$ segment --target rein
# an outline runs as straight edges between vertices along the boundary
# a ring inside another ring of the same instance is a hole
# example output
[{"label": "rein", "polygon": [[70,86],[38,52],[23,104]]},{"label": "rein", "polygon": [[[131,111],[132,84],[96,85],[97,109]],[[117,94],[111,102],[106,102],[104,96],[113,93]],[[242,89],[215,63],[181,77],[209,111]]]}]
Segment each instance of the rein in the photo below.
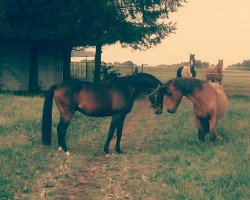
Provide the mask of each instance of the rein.
[{"label": "rein", "polygon": [[152,106],[150,107],[161,106],[164,104],[162,103],[157,103],[156,101],[157,95],[156,97],[156,92],[158,92],[158,91],[161,86],[160,83],[154,92],[153,90],[153,92],[149,94],[148,98],[152,95],[154,95],[154,104],[150,105]]}]

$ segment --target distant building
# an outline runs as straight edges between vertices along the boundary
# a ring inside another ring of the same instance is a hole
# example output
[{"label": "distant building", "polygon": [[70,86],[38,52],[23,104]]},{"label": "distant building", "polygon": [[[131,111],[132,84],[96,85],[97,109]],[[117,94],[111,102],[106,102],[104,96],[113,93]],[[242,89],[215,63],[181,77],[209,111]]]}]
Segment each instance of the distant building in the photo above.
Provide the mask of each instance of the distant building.
[{"label": "distant building", "polygon": [[[29,85],[30,71],[32,56],[30,52],[29,46],[24,44],[0,44],[0,91],[4,91],[8,90],[15,91],[29,91]],[[39,47],[38,54],[37,62],[38,70],[38,80],[40,89],[45,90],[49,88],[52,85],[59,83],[63,81],[63,53],[57,48],[43,47]],[[82,50],[80,51],[72,51],[71,56],[71,75],[74,77],[81,78],[89,80],[93,80],[94,61],[95,51],[88,51]]]},{"label": "distant building", "polygon": [[95,51],[88,51],[84,49],[80,49],[82,50],[73,50],[71,53],[71,73],[72,77],[77,78],[83,79],[85,80],[92,81],[94,77],[94,63]]},{"label": "distant building", "polygon": [[87,60],[91,58],[92,58],[92,61],[95,56],[95,51],[87,51],[83,49],[84,50],[78,50],[80,51],[74,50],[71,52],[71,62],[85,62],[85,60]]}]

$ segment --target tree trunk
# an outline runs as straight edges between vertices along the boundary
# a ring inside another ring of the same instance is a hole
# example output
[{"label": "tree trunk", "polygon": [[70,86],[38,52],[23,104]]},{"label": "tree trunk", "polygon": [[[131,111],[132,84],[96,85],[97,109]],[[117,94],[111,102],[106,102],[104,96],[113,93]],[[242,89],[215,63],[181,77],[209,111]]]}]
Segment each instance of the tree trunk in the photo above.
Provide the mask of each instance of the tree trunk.
[{"label": "tree trunk", "polygon": [[103,45],[99,44],[97,45],[96,46],[95,61],[95,65],[94,76],[94,80],[95,82],[99,82],[100,80],[100,76],[101,60],[102,46]]},{"label": "tree trunk", "polygon": [[39,90],[38,75],[38,50],[36,46],[32,45],[31,45],[30,49],[29,58],[29,86],[28,91],[30,94],[34,94],[38,93],[40,89]]},{"label": "tree trunk", "polygon": [[71,78],[71,74],[70,70],[71,64],[71,52],[72,48],[68,47],[64,49],[63,56],[63,81],[70,80]]}]

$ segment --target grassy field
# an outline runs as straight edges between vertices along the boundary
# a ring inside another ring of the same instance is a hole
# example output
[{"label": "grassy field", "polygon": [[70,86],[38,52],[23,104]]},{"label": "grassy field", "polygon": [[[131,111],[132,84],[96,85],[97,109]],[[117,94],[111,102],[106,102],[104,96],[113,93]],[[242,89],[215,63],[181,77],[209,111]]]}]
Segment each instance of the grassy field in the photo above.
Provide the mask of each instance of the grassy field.
[{"label": "grassy field", "polygon": [[[217,128],[217,135],[223,136],[223,141],[217,141],[215,145],[209,144],[208,139],[202,145],[198,140],[193,120],[192,109],[190,102],[184,99],[176,114],[172,115],[168,114],[165,108],[162,115],[158,116],[154,115],[147,101],[140,100],[135,103],[133,110],[128,116],[126,120],[122,142],[122,147],[125,153],[121,155],[114,154],[114,143],[111,143],[111,156],[106,158],[102,152],[102,148],[107,135],[110,118],[91,118],[77,113],[74,118],[69,128],[67,136],[69,150],[71,155],[67,157],[61,152],[57,151],[56,128],[59,118],[59,114],[55,106],[53,113],[53,136],[51,148],[43,148],[40,143],[41,117],[43,98],[37,97],[21,97],[9,95],[0,95],[0,199],[84,199],[231,199],[250,199],[249,188],[250,169],[249,164],[250,149],[249,142],[250,96],[240,95],[230,95],[230,108],[227,114],[220,122]],[[225,88],[230,89],[240,88],[245,89],[249,88],[249,82],[238,79],[236,75],[233,79],[234,84],[230,84],[229,79],[225,78]],[[174,75],[174,71],[167,71],[166,75],[156,68],[153,73],[164,81]]]}]

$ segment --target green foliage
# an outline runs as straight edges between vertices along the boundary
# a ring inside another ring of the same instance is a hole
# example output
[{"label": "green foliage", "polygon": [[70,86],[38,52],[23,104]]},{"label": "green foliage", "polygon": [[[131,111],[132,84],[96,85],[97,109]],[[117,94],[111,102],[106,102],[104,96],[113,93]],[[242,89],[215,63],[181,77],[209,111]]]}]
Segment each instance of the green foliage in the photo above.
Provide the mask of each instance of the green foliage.
[{"label": "green foliage", "polygon": [[117,69],[112,66],[110,66],[102,65],[101,68],[101,80],[107,80],[119,77],[120,75],[121,77],[121,74],[118,69]]},{"label": "green foliage", "polygon": [[93,1],[85,0],[77,0],[73,1],[59,0],[55,1],[45,0],[35,0],[31,1],[23,0],[4,0],[0,2],[0,39],[4,39],[18,41],[43,43],[55,42],[53,43],[72,46],[87,45],[94,46],[98,44],[112,44],[119,41],[123,44],[128,44],[135,48],[148,48],[159,43],[169,34],[174,32],[175,28],[175,24],[171,23],[164,23],[164,18],[168,17],[170,12],[175,12],[185,0],[161,1],[151,1],[145,0],[141,1],[133,0],[126,0],[122,1],[112,0],[97,0]]}]

